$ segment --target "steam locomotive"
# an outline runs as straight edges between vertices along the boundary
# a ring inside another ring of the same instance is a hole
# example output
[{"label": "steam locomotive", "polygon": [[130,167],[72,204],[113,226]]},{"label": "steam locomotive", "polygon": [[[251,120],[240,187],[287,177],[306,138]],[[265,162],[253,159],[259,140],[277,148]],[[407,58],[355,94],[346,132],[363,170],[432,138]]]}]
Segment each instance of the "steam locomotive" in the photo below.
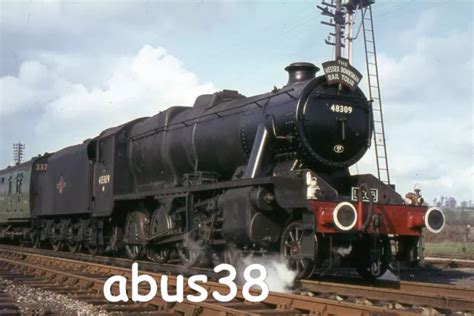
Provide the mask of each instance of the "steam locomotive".
[{"label": "steam locomotive", "polygon": [[294,63],[285,68],[289,74],[288,84],[264,94],[248,97],[230,89],[199,96],[192,107],[175,106],[149,118],[140,118],[106,130],[96,137],[54,153],[48,153],[0,171],[0,238],[17,240],[35,247],[51,246],[54,250],[85,251],[92,253],[124,254],[133,260],[143,256],[159,263],[171,262],[190,266],[233,262],[239,256],[280,253],[299,278],[311,276],[316,269],[340,262],[350,263],[363,278],[375,279],[386,271],[392,259],[415,263],[420,256],[418,244],[424,227],[433,232],[442,231],[446,220],[440,209],[424,207],[419,191],[406,200],[390,186],[370,174],[351,175],[348,168],[359,160],[369,148],[373,130],[371,103],[357,85],[361,77],[346,61],[338,60],[325,70],[326,75],[316,76],[319,69],[311,63]]}]

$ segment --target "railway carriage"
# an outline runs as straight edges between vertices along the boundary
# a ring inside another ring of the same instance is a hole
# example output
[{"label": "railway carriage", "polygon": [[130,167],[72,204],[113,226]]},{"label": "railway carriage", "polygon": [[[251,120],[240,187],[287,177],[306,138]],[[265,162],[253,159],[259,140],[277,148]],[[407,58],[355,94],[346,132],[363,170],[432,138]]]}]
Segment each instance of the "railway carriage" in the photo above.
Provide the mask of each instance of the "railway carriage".
[{"label": "railway carriage", "polygon": [[23,237],[26,231],[29,227],[31,216],[31,180],[33,161],[29,161],[22,164],[5,169],[0,171],[0,238],[8,238],[12,239],[18,237]]},{"label": "railway carriage", "polygon": [[[21,166],[3,170],[0,174],[13,178],[12,170],[33,168],[29,196],[31,216],[25,212],[22,218],[29,225],[18,238],[31,242],[35,246],[50,244],[57,250],[67,247],[73,252],[86,247],[91,253],[104,252],[115,255],[123,252],[132,259],[144,256],[159,263],[178,262],[187,266],[235,262],[237,256],[280,254],[299,277],[308,277],[317,269],[326,270],[336,263],[350,263],[363,278],[375,279],[387,270],[394,254],[399,261],[416,262],[419,257],[417,244],[424,227],[437,233],[444,227],[444,216],[441,210],[424,206],[418,192],[406,200],[391,186],[380,181],[372,175],[351,175],[348,168],[359,160],[370,146],[373,124],[371,103],[357,86],[360,74],[345,61],[337,61],[342,73],[316,77],[318,67],[308,63],[294,63],[288,66],[289,80],[283,87],[264,94],[247,97],[231,89],[199,96],[192,107],[172,107],[150,118],[141,118],[102,132],[99,136],[53,154],[37,158]],[[0,236],[7,236],[15,224],[4,208],[0,208],[0,218],[4,220]],[[392,254],[392,244],[397,244],[397,253]]]}]

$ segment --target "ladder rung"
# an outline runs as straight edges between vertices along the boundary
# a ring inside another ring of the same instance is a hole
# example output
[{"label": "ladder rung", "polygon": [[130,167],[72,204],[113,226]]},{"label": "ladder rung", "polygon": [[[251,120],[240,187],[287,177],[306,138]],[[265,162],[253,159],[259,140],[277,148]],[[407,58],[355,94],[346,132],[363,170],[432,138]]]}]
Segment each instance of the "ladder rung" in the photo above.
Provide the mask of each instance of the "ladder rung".
[{"label": "ladder rung", "polygon": [[365,41],[368,42],[374,43],[374,41],[368,40]]},{"label": "ladder rung", "polygon": [[374,63],[368,62],[368,64],[373,65],[377,65]]},{"label": "ladder rung", "polygon": [[364,28],[365,31],[372,31],[372,29],[368,29]]},{"label": "ladder rung", "polygon": [[383,121],[374,120],[375,123],[381,123]]},{"label": "ladder rung", "polygon": [[366,51],[366,53],[371,54],[376,54],[372,51]]}]

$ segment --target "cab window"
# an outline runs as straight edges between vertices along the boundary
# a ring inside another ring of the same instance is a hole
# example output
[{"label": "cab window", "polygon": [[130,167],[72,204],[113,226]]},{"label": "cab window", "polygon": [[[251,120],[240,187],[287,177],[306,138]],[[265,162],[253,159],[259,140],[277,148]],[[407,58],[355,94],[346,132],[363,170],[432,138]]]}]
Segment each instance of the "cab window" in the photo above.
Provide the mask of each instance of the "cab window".
[{"label": "cab window", "polygon": [[22,174],[19,174],[18,178],[16,180],[16,192],[17,194],[21,194],[22,193],[23,179]]},{"label": "cab window", "polygon": [[109,163],[112,161],[112,139],[113,138],[109,137],[104,139],[99,142],[99,162],[104,164]]}]

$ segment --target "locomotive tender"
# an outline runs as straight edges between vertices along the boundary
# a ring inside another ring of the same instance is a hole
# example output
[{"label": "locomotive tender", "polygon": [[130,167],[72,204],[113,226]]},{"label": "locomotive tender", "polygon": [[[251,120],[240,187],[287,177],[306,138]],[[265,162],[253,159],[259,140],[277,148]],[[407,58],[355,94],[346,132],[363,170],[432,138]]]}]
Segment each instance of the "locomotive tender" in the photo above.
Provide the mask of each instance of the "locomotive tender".
[{"label": "locomotive tender", "polygon": [[[317,67],[309,63],[293,63],[287,67],[289,81],[284,87],[257,96],[247,97],[230,90],[199,96],[192,107],[172,107],[152,117],[138,119],[106,130],[93,139],[0,171],[0,238],[15,239],[36,247],[50,245],[56,250],[66,248],[73,252],[85,249],[92,253],[124,254],[133,259],[143,256],[160,263],[179,262],[188,266],[210,263],[234,262],[236,256],[279,252],[300,277],[308,277],[318,268],[343,260],[354,266],[362,277],[372,279],[383,275],[392,259],[392,244],[396,244],[395,259],[415,263],[419,256],[417,244],[424,227],[434,232],[441,231],[445,222],[442,210],[424,207],[418,195],[407,202],[391,187],[370,174],[350,175],[348,168],[359,160],[369,148],[372,135],[371,103],[357,86],[357,73],[349,67],[331,68],[337,72],[316,77]],[[342,258],[340,248],[349,254]]]}]

